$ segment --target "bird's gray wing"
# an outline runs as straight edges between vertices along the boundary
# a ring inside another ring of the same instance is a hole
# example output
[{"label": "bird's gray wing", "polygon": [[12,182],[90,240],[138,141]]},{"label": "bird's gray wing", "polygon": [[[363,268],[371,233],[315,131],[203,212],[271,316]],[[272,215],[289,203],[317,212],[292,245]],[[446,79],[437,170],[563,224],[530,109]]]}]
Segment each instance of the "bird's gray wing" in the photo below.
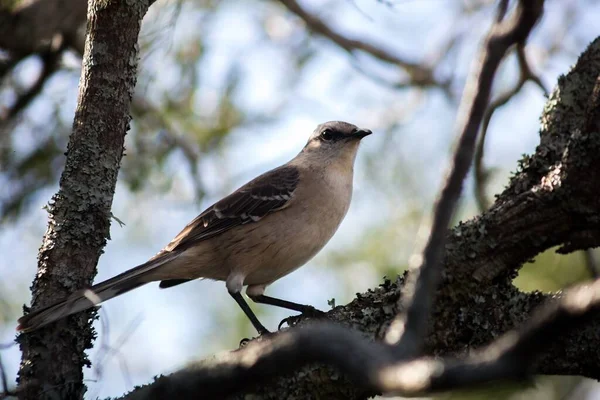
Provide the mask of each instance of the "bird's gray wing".
[{"label": "bird's gray wing", "polygon": [[209,239],[230,229],[244,224],[257,222],[268,214],[286,208],[293,197],[299,181],[299,170],[293,166],[282,166],[257,177],[228,196],[209,207],[182,230],[165,248],[161,253],[177,250],[183,251],[198,241]]}]

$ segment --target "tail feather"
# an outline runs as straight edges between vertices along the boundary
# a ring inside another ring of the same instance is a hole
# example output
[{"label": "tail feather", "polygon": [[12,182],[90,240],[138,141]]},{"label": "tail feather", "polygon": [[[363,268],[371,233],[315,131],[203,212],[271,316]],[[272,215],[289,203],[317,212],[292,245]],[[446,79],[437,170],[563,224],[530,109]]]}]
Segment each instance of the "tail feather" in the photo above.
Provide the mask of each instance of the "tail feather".
[{"label": "tail feather", "polygon": [[190,281],[194,279],[171,279],[169,280],[164,280],[160,282],[159,287],[162,289],[168,288],[185,283]]},{"label": "tail feather", "polygon": [[180,254],[177,252],[168,252],[154,258],[147,262],[105,281],[86,289],[82,289],[73,293],[67,298],[50,305],[34,311],[22,317],[18,321],[17,331],[27,332],[35,330],[48,324],[72,314],[88,309],[101,303],[107,300],[120,295],[152,281],[147,278],[147,274],[159,267],[175,259]]}]

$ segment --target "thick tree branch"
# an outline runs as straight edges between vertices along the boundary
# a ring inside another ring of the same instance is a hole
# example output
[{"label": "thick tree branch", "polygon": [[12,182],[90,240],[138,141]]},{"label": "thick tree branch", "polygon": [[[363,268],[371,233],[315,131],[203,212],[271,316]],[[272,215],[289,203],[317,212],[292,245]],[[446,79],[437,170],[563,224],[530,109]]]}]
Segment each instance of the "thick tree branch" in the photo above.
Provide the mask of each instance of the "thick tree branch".
[{"label": "thick tree branch", "polygon": [[[87,37],[77,105],[72,132],[68,146],[65,168],[61,177],[59,190],[48,207],[49,223],[38,257],[38,272],[32,287],[32,308],[38,308],[91,284],[96,272],[97,261],[109,236],[111,208],[120,162],[123,154],[124,137],[129,125],[129,109],[136,78],[138,54],[137,42],[141,21],[149,6],[149,2],[107,2],[91,0],[89,4]],[[82,368],[89,364],[84,352],[90,346],[94,336],[89,320],[91,312],[76,315],[35,332],[20,335],[18,339],[23,354],[18,382],[18,396],[23,399],[60,398],[81,399],[85,391]]]},{"label": "thick tree branch", "polygon": [[146,400],[170,398],[195,399],[201,392],[204,399],[220,399],[234,394],[245,387],[259,385],[270,377],[280,375],[311,363],[320,362],[332,365],[349,376],[355,385],[363,387],[365,392],[408,395],[419,395],[444,390],[461,388],[500,379],[522,379],[531,372],[532,361],[539,351],[563,332],[577,328],[581,322],[596,314],[600,307],[600,279],[591,284],[579,287],[570,291],[560,299],[539,311],[524,328],[506,334],[488,346],[464,359],[449,358],[440,360],[426,357],[408,361],[398,360],[391,348],[383,343],[369,341],[356,332],[335,325],[317,324],[303,328],[296,328],[272,338],[253,342],[245,348],[174,374],[167,378],[159,378],[155,383],[124,397],[130,400]]}]

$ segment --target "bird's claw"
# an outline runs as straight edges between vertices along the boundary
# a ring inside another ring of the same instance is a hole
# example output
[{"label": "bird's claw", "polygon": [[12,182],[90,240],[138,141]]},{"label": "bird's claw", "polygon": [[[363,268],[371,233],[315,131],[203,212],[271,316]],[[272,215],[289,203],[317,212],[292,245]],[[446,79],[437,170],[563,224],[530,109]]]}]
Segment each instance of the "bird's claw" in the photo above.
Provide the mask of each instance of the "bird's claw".
[{"label": "bird's claw", "polygon": [[241,349],[248,345],[251,341],[257,340],[259,341],[264,339],[268,339],[275,334],[266,330],[258,335],[257,337],[249,338],[242,338],[239,344],[239,349]]},{"label": "bird's claw", "polygon": [[300,316],[290,316],[285,318],[279,323],[278,328],[279,331],[282,330],[282,326],[285,324],[287,324],[289,328],[290,327],[294,326],[298,321],[300,318]]},{"label": "bird's claw", "polygon": [[286,324],[291,328],[303,319],[308,318],[324,318],[326,315],[326,313],[315,308],[311,306],[306,308],[301,314],[285,318],[280,322],[278,326],[278,330],[281,330],[283,325]]}]

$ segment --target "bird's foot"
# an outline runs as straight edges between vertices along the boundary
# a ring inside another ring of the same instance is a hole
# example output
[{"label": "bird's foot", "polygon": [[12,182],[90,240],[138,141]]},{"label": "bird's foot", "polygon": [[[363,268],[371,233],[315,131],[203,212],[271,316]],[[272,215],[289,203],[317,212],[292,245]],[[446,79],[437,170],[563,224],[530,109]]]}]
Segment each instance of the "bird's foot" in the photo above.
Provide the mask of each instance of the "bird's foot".
[{"label": "bird's foot", "polygon": [[264,331],[259,333],[259,335],[255,337],[251,338],[244,338],[240,341],[239,345],[239,349],[243,349],[246,345],[252,341],[256,340],[260,341],[264,339],[269,339],[275,334],[267,330]]},{"label": "bird's foot", "polygon": [[285,318],[280,322],[278,326],[278,330],[281,330],[284,324],[288,324],[288,327],[292,327],[302,320],[307,318],[312,319],[325,318],[326,313],[315,308],[311,306],[307,306],[302,312],[301,314]]}]

